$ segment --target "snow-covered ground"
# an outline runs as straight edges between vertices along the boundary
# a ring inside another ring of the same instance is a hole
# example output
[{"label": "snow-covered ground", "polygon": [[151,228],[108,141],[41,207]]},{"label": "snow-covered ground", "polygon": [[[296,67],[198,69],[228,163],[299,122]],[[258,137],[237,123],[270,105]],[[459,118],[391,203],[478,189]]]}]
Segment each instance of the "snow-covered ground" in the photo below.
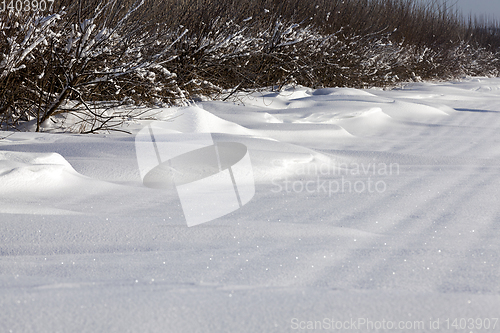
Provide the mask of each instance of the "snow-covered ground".
[{"label": "snow-covered ground", "polygon": [[241,97],[241,103],[201,102],[189,109],[166,109],[157,117],[171,120],[170,138],[181,141],[189,133],[212,133],[213,140],[243,143],[249,150],[256,192],[251,202],[221,218],[188,228],[177,191],[146,188],[141,181],[134,137],[148,122],[129,123],[127,129],[134,134],[79,135],[47,133],[0,132],[0,332],[269,332],[308,331],[312,328],[337,331],[500,332],[500,277],[500,79],[472,78],[456,83],[420,83],[393,90],[319,89],[295,88],[279,93],[258,93]]}]

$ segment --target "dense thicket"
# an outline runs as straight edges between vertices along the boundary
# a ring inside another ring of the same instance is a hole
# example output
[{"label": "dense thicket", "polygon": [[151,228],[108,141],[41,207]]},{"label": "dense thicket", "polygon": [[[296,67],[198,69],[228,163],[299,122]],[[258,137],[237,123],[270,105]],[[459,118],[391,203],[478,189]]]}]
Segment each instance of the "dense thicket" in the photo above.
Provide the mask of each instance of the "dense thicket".
[{"label": "dense thicket", "polygon": [[229,98],[235,91],[296,84],[314,87],[333,86],[363,87],[392,85],[404,81],[434,79],[450,79],[465,75],[498,75],[500,38],[498,26],[463,17],[445,1],[426,2],[409,0],[144,0],[137,2],[130,0],[63,0],[42,11],[18,7],[0,12],[0,122],[5,126],[16,126],[21,122],[36,119],[37,127],[61,114],[63,120],[70,116],[77,120],[77,132],[87,132],[111,128],[130,115],[116,112],[117,106],[125,104],[182,104],[194,98]]}]

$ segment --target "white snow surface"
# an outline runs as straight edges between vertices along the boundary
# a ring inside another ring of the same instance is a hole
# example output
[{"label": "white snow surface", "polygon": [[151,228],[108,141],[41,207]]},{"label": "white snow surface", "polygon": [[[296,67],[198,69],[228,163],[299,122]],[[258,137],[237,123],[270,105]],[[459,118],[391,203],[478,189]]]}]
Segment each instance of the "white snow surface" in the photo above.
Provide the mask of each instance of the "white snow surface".
[{"label": "white snow surface", "polygon": [[150,121],[128,122],[129,135],[120,133],[89,135],[46,133],[0,132],[0,332],[288,332],[316,330],[366,332],[500,332],[500,262],[500,78],[467,78],[459,82],[410,84],[395,90],[330,88],[316,90],[300,87],[282,91],[239,96],[240,103],[202,102],[190,107],[189,117],[183,117],[185,109],[166,108],[158,117],[171,120],[171,140],[181,140],[186,133],[211,133],[214,140],[246,144],[252,164],[256,191],[254,198],[239,210],[212,221],[188,229],[176,191],[145,188],[141,182],[133,137]]}]

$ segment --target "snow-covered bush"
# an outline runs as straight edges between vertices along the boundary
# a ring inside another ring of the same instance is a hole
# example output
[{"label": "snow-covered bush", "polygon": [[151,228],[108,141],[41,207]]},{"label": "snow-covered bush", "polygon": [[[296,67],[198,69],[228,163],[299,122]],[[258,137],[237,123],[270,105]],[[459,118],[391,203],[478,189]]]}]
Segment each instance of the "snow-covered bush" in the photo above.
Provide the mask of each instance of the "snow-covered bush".
[{"label": "snow-covered bush", "polygon": [[59,114],[73,113],[78,115],[79,120],[78,129],[83,132],[110,127],[121,115],[108,112],[111,108],[124,104],[160,103],[183,98],[175,82],[175,74],[170,73],[165,65],[170,60],[167,55],[178,38],[183,36],[177,32],[169,33],[161,27],[137,19],[137,13],[144,5],[144,0],[123,8],[118,0],[104,0],[96,3],[80,0],[60,9],[57,13],[49,14],[38,12],[28,16],[18,12],[3,12],[0,70],[0,86],[3,92],[0,102],[0,113],[4,118],[4,123],[15,125],[24,120],[36,119],[37,129],[52,117]]},{"label": "snow-covered bush", "polygon": [[498,75],[500,67],[497,49],[500,45],[500,33],[497,27],[471,20],[467,22],[447,6],[447,1],[437,1],[425,6],[413,0],[334,0],[328,1],[278,0],[136,0],[61,0],[52,11],[26,13],[11,11],[0,12],[0,125],[15,126],[24,121],[35,121],[37,131],[48,121],[71,114],[77,121],[76,131],[87,132],[112,128],[133,115],[116,112],[116,107],[122,105],[160,105],[185,104],[196,98],[228,99],[237,91],[297,84],[313,87],[337,86],[360,87],[393,85],[403,81],[454,78],[465,75]]}]

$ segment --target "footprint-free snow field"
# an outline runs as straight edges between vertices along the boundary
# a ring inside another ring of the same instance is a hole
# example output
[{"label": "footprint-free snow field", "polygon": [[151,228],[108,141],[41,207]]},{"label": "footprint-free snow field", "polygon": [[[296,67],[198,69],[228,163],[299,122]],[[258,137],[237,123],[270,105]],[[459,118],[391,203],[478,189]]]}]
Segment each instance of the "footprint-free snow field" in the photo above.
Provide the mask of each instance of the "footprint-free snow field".
[{"label": "footprint-free snow field", "polygon": [[471,78],[451,83],[414,83],[395,90],[331,88],[315,90],[299,87],[279,91],[239,96],[238,102],[199,102],[189,107],[158,110],[156,118],[170,124],[162,139],[170,142],[183,141],[187,136],[209,134],[217,142],[238,142],[248,149],[255,189],[252,200],[222,217],[188,228],[181,203],[176,189],[157,189],[144,186],[139,169],[135,138],[152,120],[126,123],[126,129],[133,134],[115,133],[88,135],[52,133],[0,132],[0,332],[287,332],[319,330],[366,332],[499,332],[500,324],[500,79]]}]

